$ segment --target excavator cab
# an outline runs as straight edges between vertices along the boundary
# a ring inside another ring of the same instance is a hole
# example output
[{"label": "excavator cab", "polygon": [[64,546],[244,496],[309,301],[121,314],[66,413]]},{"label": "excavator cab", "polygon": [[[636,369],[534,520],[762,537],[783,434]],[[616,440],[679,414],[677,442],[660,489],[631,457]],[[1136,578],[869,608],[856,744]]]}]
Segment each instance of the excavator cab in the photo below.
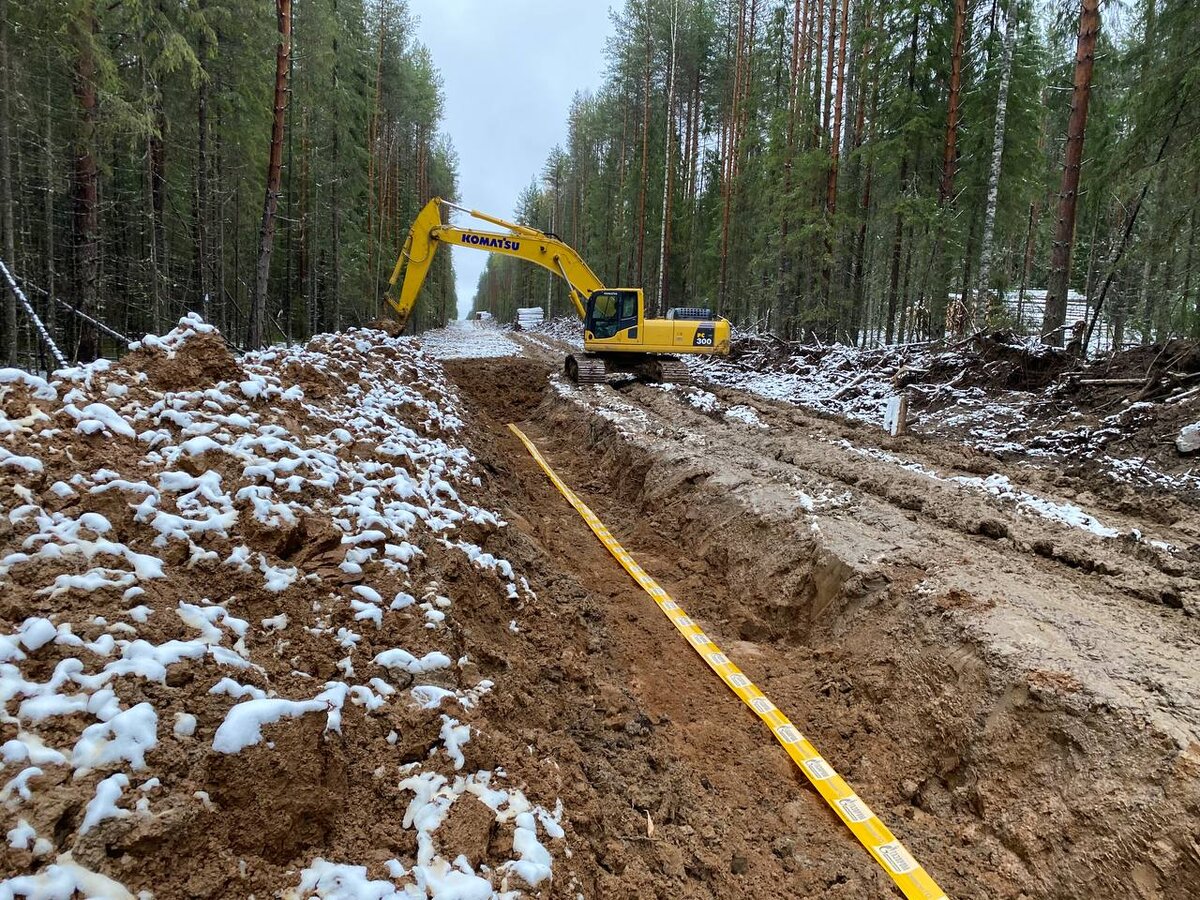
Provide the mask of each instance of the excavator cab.
[{"label": "excavator cab", "polygon": [[639,340],[639,327],[642,317],[642,300],[641,291],[634,289],[607,289],[593,292],[588,299],[585,321],[585,340],[607,340],[620,337],[622,342]]}]

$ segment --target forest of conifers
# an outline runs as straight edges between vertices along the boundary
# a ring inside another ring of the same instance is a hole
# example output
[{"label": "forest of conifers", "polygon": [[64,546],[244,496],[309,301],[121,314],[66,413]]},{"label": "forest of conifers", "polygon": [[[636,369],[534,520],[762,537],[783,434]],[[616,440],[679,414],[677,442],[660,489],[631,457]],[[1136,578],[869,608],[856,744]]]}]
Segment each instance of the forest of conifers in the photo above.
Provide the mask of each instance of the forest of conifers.
[{"label": "forest of conifers", "polygon": [[[113,350],[115,338],[71,310],[80,311],[122,335],[158,334],[187,310],[200,312],[237,344],[262,344],[375,319],[397,250],[417,210],[430,195],[456,196],[456,157],[439,130],[442,112],[439,79],[427,52],[413,41],[414,25],[402,0],[132,0],[0,0],[0,256],[66,356],[87,359]],[[5,302],[2,357],[15,364],[44,367],[46,347],[34,334],[32,319],[0,280]],[[443,322],[455,307],[449,254],[441,254],[429,276],[416,327]]]},{"label": "forest of conifers", "polygon": [[[579,249],[605,284],[644,287],[650,311],[680,305],[709,306],[745,326],[766,327],[788,338],[904,342],[1016,325],[1049,343],[1070,343],[1084,317],[1117,344],[1179,333],[1200,334],[1200,250],[1197,246],[1197,204],[1200,197],[1200,3],[1181,0],[1024,0],[628,0],[615,16],[606,80],[600,91],[575,98],[566,147],[556,147],[517,205],[518,219],[558,234]],[[508,258],[492,258],[479,283],[475,306],[508,319],[514,306],[551,303],[554,313],[567,311],[564,290]]]},{"label": "forest of conifers", "polygon": [[[563,236],[613,285],[645,287],[649,310],[708,305],[743,326],[765,328],[789,338],[902,343],[1012,326],[1054,344],[1079,339],[1078,321],[1115,344],[1200,332],[1198,250],[1200,5],[1190,0],[948,0],[627,0],[614,11],[604,87],[574,100],[565,147],[556,147],[516,205],[516,218]],[[201,312],[238,345],[256,345],[375,319],[396,251],[416,211],[430,196],[456,197],[456,159],[440,129],[443,103],[435,63],[418,43],[405,0],[0,0],[0,258],[28,299],[28,309],[3,282],[2,354],[8,362],[44,367],[48,361],[29,311],[39,315],[68,358],[110,352],[122,336],[162,330],[187,309]],[[550,302],[552,313],[567,312],[565,289],[540,270],[494,256],[479,283],[475,305],[508,320],[515,306]],[[439,254],[415,316],[416,330],[446,321],[455,304],[450,254]]]}]

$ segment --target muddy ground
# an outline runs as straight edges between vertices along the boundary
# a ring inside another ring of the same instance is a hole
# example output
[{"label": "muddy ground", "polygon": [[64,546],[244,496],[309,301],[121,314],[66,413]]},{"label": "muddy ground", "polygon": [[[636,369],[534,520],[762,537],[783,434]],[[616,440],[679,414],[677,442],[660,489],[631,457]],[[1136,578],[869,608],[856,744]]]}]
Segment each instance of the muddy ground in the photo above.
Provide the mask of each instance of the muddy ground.
[{"label": "muddy ground", "polygon": [[[558,377],[556,348],[544,338],[524,341],[525,357],[450,361],[447,366],[477,426],[474,446],[489,475],[485,486],[510,524],[500,548],[529,572],[559,613],[534,629],[542,667],[513,699],[513,716],[533,716],[557,758],[578,765],[575,787],[563,794],[576,839],[571,866],[592,895],[610,897],[888,897],[898,892],[794,769],[751,713],[719,683],[590,533],[503,425],[518,421],[562,476],[642,563],[834,763],[953,898],[1193,897],[1200,891],[1200,690],[1196,546],[1200,516],[1184,503],[1114,501],[1052,471],[1007,464],[961,447],[899,437],[718,388],[719,409],[702,411],[686,400],[690,392],[629,383],[580,390]],[[900,466],[897,459],[951,477],[1001,473],[1038,498],[1077,506],[1123,535],[1110,539],[1031,514],[1007,501]],[[729,407],[753,409],[752,423],[720,413]]]},{"label": "muddy ground", "polygon": [[[0,397],[8,437],[0,454],[0,642],[7,655],[3,809],[0,896],[73,897],[55,878],[102,878],[111,897],[440,897],[429,878],[455,875],[483,893],[542,898],[895,898],[899,891],[810,787],[756,717],[713,675],[557,492],[505,425],[516,421],[620,541],[815,744],[953,898],[1188,898],[1200,895],[1200,512],[1186,494],[1142,494],[1080,470],[985,452],[927,434],[889,439],[876,426],[708,385],[667,389],[628,381],[578,390],[558,374],[564,347],[546,336],[452,329],[413,341],[362,329],[236,359],[196,320],[108,368],[75,371],[55,388],[9,379]],[[164,571],[135,588],[70,581],[90,569],[78,554],[21,556],[45,540],[35,533],[98,514],[125,551],[155,555]],[[53,760],[121,709],[148,704],[159,712],[142,764]],[[259,741],[218,753],[215,735],[253,695],[323,703],[264,725]],[[200,532],[204,505],[168,486],[216,474],[228,533]],[[197,529],[163,541],[134,505],[150,492]],[[424,830],[413,819],[419,778],[444,784]],[[125,795],[89,826],[101,785],[128,772]],[[446,664],[421,672],[379,662],[402,647],[421,660],[443,652]],[[521,872],[533,833],[553,863],[531,883]],[[183,647],[158,675],[123,662]],[[107,423],[78,420],[99,401],[113,404]],[[60,710],[38,717],[33,703],[61,690]],[[35,641],[29,623],[41,617],[58,629]],[[519,826],[518,805],[538,811],[540,825]],[[447,728],[467,732],[454,760]],[[422,690],[446,695],[431,705],[415,701]]]}]

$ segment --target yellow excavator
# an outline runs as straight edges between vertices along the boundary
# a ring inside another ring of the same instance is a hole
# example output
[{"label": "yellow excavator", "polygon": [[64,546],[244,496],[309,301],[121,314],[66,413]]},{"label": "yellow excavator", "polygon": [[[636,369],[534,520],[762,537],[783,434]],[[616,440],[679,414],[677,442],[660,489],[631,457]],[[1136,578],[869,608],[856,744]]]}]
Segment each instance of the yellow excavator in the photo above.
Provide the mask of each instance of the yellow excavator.
[{"label": "yellow excavator", "polygon": [[[544,267],[567,282],[570,301],[584,325],[584,352],[567,355],[564,367],[567,376],[577,383],[604,383],[609,372],[628,372],[650,381],[687,383],[689,371],[679,356],[685,354],[729,354],[731,326],[727,320],[701,308],[677,308],[669,311],[666,319],[646,319],[641,288],[606,288],[574,249],[554,235],[434,198],[422,209],[411,228],[389,280],[387,300],[396,312],[401,330],[406,325],[439,243],[513,256]],[[442,208],[463,212],[474,218],[507,229],[506,233],[458,227],[442,221]]]}]

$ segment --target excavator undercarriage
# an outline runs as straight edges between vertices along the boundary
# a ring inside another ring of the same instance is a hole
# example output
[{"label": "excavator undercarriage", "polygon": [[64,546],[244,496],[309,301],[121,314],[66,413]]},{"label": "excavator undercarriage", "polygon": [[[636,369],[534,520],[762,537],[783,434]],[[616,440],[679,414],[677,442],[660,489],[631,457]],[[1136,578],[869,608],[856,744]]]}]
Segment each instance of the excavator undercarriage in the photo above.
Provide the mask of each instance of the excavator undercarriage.
[{"label": "excavator undercarriage", "polygon": [[573,353],[566,357],[563,370],[570,380],[578,384],[605,384],[608,374],[627,373],[645,381],[657,383],[690,384],[691,380],[688,368],[681,358],[663,355]]}]

